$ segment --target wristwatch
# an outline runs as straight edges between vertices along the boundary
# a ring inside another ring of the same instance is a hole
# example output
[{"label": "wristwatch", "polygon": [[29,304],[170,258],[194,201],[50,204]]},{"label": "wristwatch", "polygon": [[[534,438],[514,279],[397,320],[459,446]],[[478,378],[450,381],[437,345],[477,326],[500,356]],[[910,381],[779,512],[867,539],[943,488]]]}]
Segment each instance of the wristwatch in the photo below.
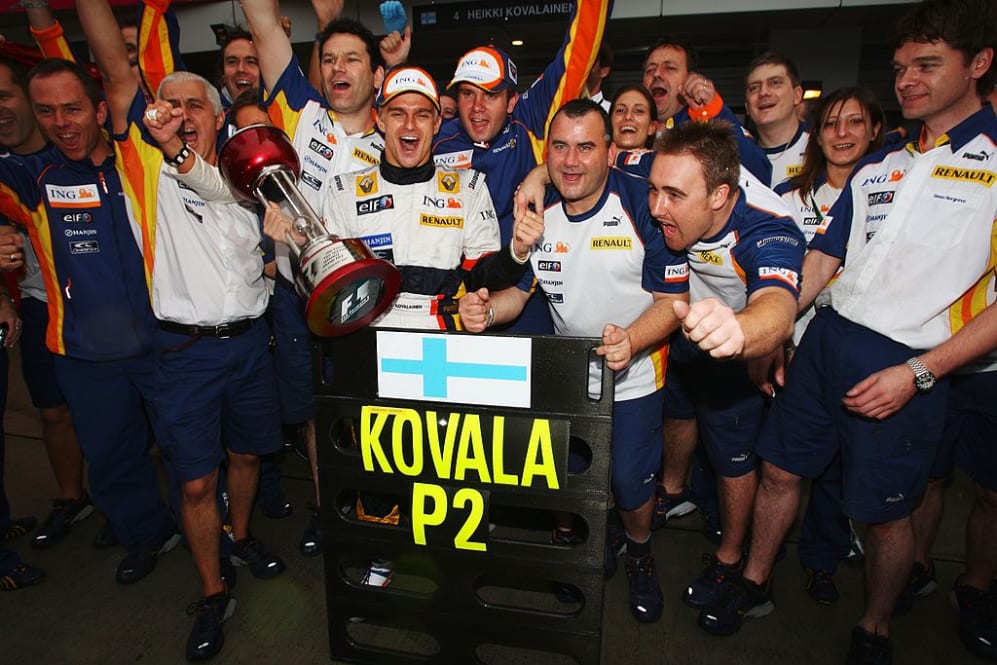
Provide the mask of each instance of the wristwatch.
[{"label": "wristwatch", "polygon": [[923,393],[927,392],[933,388],[936,382],[936,377],[924,364],[919,357],[915,356],[906,361],[906,363],[914,373],[914,384],[918,392]]}]

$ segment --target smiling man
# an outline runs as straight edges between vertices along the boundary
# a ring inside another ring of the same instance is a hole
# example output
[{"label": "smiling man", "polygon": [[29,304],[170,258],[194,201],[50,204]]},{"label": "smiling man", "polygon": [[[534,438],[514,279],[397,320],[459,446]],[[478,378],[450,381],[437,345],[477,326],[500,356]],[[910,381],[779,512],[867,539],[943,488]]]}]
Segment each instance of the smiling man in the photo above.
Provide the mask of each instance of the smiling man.
[{"label": "smiling man", "polygon": [[803,100],[803,91],[798,71],[794,63],[784,55],[767,51],[749,64],[746,80],[746,109],[757,129],[759,143],[772,165],[772,178],[769,184],[773,188],[798,174],[803,163],[804,153],[810,135],[798,118],[798,110]]},{"label": "smiling man", "polygon": [[[870,155],[854,169],[842,194],[828,212],[807,253],[799,307],[805,310],[843,262],[845,266],[829,290],[832,306],[819,308],[789,366],[785,390],[775,401],[757,448],[764,461],[756,503],[751,550],[742,576],[719,605],[700,614],[700,625],[715,635],[738,631],[745,617],[764,616],[772,608],[771,574],[780,544],[796,517],[802,478],[819,476],[838,453],[843,460],[845,514],[869,525],[866,534],[866,609],[852,632],[848,663],[891,663],[890,625],[892,613],[913,569],[914,537],[910,515],[923,494],[942,435],[949,385],[942,377],[960,368],[971,378],[971,394],[993,394],[993,356],[975,366],[962,366],[994,348],[993,229],[997,211],[997,119],[981,101],[994,83],[995,17],[993,0],[936,0],[916,4],[898,21],[893,58],[896,94],[905,118],[923,122],[917,140]],[[970,436],[962,459],[977,485],[976,536],[969,539],[969,571],[954,589],[965,641],[975,652],[994,658],[991,585],[997,561],[992,535],[994,482],[992,434],[981,438]],[[958,405],[972,413],[956,414],[962,424],[993,417],[992,400],[977,404],[963,397]]]},{"label": "smiling man", "polygon": [[740,552],[750,523],[752,503],[756,485],[754,445],[763,414],[762,398],[748,378],[745,360],[768,354],[792,333],[805,240],[776,195],[764,187],[739,186],[738,149],[726,122],[713,121],[706,123],[686,123],[670,130],[658,139],[649,181],[649,210],[661,226],[668,248],[688,252],[691,308],[683,305],[677,313],[683,322],[683,334],[672,336],[665,389],[668,412],[698,421],[701,443],[718,478],[720,520],[724,527],[716,554],[711,555],[701,575],[689,584],[682,599],[690,607],[703,608],[716,604],[743,565]]},{"label": "smiling man", "polygon": [[[771,165],[756,143],[744,130],[737,118],[725,103],[711,80],[695,71],[698,64],[698,56],[692,45],[683,40],[670,36],[663,36],[647,49],[641,83],[651,94],[658,112],[659,134],[690,121],[724,120],[731,124],[731,130],[738,143],[741,164],[766,185],[771,180]],[[639,155],[632,156],[623,154],[616,163],[623,168],[631,167],[642,176],[646,176],[652,158],[638,162]]]},{"label": "smiling man", "polygon": [[[48,304],[48,325],[44,340],[53,355],[54,372],[73,417],[83,454],[89,465],[89,487],[95,503],[107,517],[115,537],[129,551],[116,570],[116,580],[123,585],[139,581],[154,569],[158,555],[176,545],[179,540],[174,524],[159,497],[155,466],[147,454],[148,426],[143,403],[152,402],[153,338],[154,326],[137,226],[125,203],[113,151],[102,131],[108,109],[95,82],[76,63],[48,58],[29,71],[28,92],[36,122],[51,146],[37,153],[0,159],[0,211],[9,219],[27,228],[40,263]],[[81,517],[89,503],[83,499],[62,505],[62,512],[69,521]],[[125,57],[124,68],[133,85],[138,86]]]},{"label": "smiling man", "polygon": [[[531,270],[518,286],[494,293],[484,288],[460,298],[460,313],[466,328],[474,333],[514,319],[525,305],[535,280],[548,304],[557,334],[601,338],[604,344],[597,349],[609,369],[617,371],[612,440],[612,488],[617,502],[607,518],[606,575],[615,574],[617,557],[625,546],[631,612],[638,622],[655,622],[661,617],[664,602],[649,541],[656,474],[661,462],[662,367],[666,338],[679,326],[673,304],[686,305],[688,285],[685,252],[669,250],[647,209],[645,182],[610,168],[611,124],[601,106],[588,99],[568,101],[555,115],[548,134],[547,167],[552,184],[542,212],[527,211],[518,223],[543,220],[543,234],[530,256]],[[601,377],[594,366],[588,389],[597,392]]]}]

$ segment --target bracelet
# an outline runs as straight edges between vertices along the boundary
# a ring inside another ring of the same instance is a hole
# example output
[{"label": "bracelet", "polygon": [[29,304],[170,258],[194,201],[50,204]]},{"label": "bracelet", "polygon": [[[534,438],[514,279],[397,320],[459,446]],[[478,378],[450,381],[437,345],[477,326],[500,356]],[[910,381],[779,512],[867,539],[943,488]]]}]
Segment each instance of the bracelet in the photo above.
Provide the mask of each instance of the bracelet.
[{"label": "bracelet", "polygon": [[164,156],[164,161],[168,164],[178,169],[191,155],[191,151],[188,145],[184,142],[180,151],[172,158]]},{"label": "bracelet", "polygon": [[487,320],[485,328],[490,328],[493,324],[495,319],[495,315],[493,307],[489,306]]},{"label": "bracelet", "polygon": [[49,8],[49,4],[48,0],[23,0],[18,4],[22,7],[26,9],[45,9]]},{"label": "bracelet", "polygon": [[529,252],[525,259],[520,259],[517,255],[514,249],[513,243],[511,240],[509,244],[509,249],[511,256],[516,263],[520,265],[524,265],[529,261],[530,257]]}]

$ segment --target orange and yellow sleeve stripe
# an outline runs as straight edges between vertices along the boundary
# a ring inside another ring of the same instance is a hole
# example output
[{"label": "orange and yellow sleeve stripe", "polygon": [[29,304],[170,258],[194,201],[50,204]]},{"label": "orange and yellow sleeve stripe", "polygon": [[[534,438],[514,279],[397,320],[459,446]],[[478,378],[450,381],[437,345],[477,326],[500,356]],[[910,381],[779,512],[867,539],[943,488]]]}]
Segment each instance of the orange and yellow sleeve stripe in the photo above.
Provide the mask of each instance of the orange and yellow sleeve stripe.
[{"label": "orange and yellow sleeve stripe", "polygon": [[138,37],[139,67],[147,87],[154,94],[163,79],[174,72],[185,69],[180,55],[179,38],[179,24],[174,15],[169,12],[170,0],[146,0],[139,4]]},{"label": "orange and yellow sleeve stripe", "polygon": [[65,356],[65,346],[62,334],[65,310],[62,291],[59,285],[53,255],[51,230],[47,213],[43,204],[39,203],[36,209],[31,209],[14,189],[0,181],[0,213],[10,221],[25,227],[29,234],[39,262],[40,270],[48,298],[48,306],[49,324],[46,330],[46,345],[54,353]]},{"label": "orange and yellow sleeve stripe", "polygon": [[57,20],[52,26],[39,30],[30,27],[31,33],[45,58],[57,58],[76,62],[76,59],[71,50],[68,42],[65,38],[62,26]]},{"label": "orange and yellow sleeve stripe", "polygon": [[[613,6],[613,0],[578,0],[576,11],[568,30],[568,39],[562,54],[563,74],[552,101],[544,127],[548,127],[553,116],[565,102],[578,97],[583,93],[587,77],[596,59]],[[531,135],[535,154],[543,156],[543,141]]]},{"label": "orange and yellow sleeve stripe", "polygon": [[141,231],[143,256],[146,281],[151,293],[151,285],[155,247],[156,220],[158,197],[159,175],[163,159],[162,152],[145,142],[138,126],[133,122],[129,124],[126,139],[115,141],[116,161],[124,192]]},{"label": "orange and yellow sleeve stripe", "polygon": [[949,307],[949,318],[950,328],[953,335],[974,317],[980,314],[989,305],[993,302],[994,286],[997,275],[997,218],[993,223],[991,234],[991,257],[986,270],[979,280]]}]

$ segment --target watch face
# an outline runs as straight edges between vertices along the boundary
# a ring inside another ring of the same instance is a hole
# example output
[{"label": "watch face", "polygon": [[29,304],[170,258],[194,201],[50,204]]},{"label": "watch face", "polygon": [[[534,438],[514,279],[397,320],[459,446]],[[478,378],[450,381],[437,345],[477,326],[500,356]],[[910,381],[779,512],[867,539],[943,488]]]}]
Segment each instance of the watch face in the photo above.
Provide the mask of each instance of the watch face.
[{"label": "watch face", "polygon": [[931,389],[935,383],[935,378],[933,374],[928,372],[917,375],[915,381],[916,387],[918,391],[926,391]]}]

